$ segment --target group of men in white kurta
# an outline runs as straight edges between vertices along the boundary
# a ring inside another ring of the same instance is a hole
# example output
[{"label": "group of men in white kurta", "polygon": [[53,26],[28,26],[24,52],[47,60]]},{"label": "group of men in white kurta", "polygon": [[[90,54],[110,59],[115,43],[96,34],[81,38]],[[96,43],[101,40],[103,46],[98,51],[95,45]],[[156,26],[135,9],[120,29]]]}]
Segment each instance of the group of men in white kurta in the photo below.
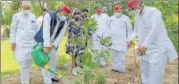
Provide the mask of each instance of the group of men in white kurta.
[{"label": "group of men in white kurta", "polygon": [[[167,58],[169,58],[169,61],[172,62],[178,57],[174,47],[172,43],[167,34],[167,32],[163,21],[161,12],[157,9],[153,7],[146,6],[139,0],[130,0],[127,5],[130,12],[135,15],[135,20],[133,32],[132,31],[132,26],[129,17],[122,13],[122,9],[120,5],[116,5],[114,8],[114,14],[110,17],[104,13],[102,8],[97,8],[96,13],[91,17],[96,20],[98,25],[96,32],[92,35],[93,45],[92,47],[94,51],[98,50],[100,47],[98,36],[108,36],[112,38],[111,56],[112,60],[112,71],[121,73],[125,73],[126,66],[125,61],[125,56],[127,51],[134,43],[135,38],[138,37],[138,44],[137,55],[141,56],[140,61],[142,84],[161,84],[164,77],[165,66],[167,62]],[[32,48],[35,44],[34,37],[37,30],[36,19],[35,15],[30,12],[30,3],[24,0],[23,5],[24,11],[14,14],[11,26],[10,37],[13,52],[14,50],[15,59],[20,63],[21,83],[24,84],[29,84],[29,72],[32,61],[30,54]],[[54,42],[53,35],[50,38],[50,17],[48,13],[44,15],[44,20],[43,24],[44,28],[44,53],[50,53],[53,59],[50,60],[49,64],[54,67],[56,67],[57,48],[65,32],[67,26],[66,17],[70,12],[69,8],[65,6],[67,8],[60,8],[57,15],[58,15],[59,19],[57,22],[58,25],[61,20],[66,21],[61,31]],[[52,82],[57,81],[48,71],[42,70],[44,78],[44,84],[52,84]],[[105,66],[105,62],[104,58],[100,58],[100,64],[103,68]],[[54,27],[57,28],[59,27]]]}]

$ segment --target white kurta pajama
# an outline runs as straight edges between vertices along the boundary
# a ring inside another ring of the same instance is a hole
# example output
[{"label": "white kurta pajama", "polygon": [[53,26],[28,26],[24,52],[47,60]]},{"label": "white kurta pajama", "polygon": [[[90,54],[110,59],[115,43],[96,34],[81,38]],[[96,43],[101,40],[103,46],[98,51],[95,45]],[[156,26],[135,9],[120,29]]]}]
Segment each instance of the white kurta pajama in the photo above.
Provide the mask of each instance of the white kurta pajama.
[{"label": "white kurta pajama", "polygon": [[[95,18],[93,19],[97,22],[98,26],[97,24],[97,29],[93,35],[92,36],[92,40],[93,40],[92,44],[92,48],[94,52],[93,60],[96,61],[97,61],[96,56],[97,58],[97,51],[103,47],[100,45],[100,41],[98,37],[99,36],[100,37],[104,36],[102,37],[106,37],[107,36],[108,26],[109,28],[108,24],[109,16],[106,14],[102,13],[101,15],[97,15],[97,14],[94,15],[90,18]],[[103,58],[99,58],[99,61],[100,65],[104,66],[105,64],[105,59]]]},{"label": "white kurta pajama", "polygon": [[[66,17],[60,18],[60,21],[58,16],[57,18],[57,25],[56,25],[53,33],[51,37],[50,36],[50,24],[51,18],[48,12],[44,17],[43,28],[43,33],[44,43],[44,47],[51,47],[52,45],[56,47],[54,48],[57,48],[59,45],[65,33],[67,26],[67,21],[64,20],[66,20]],[[50,56],[49,66],[53,68],[54,69],[56,69],[56,65],[58,53],[58,49],[54,49],[53,48],[49,54]],[[55,76],[49,72],[43,69],[42,70],[44,79],[44,83],[47,84],[52,84],[51,78],[55,78]],[[55,38],[55,34],[56,34],[58,27],[58,23],[59,25],[61,21],[65,21],[65,24],[64,25],[56,39],[53,38]]]},{"label": "white kurta pajama", "polygon": [[125,57],[127,49],[127,41],[131,39],[130,38],[132,30],[132,26],[129,18],[125,15],[121,14],[120,16],[114,16],[116,15],[111,16],[111,18],[109,20],[109,35],[112,39],[111,55],[112,59],[112,65],[114,70],[121,72],[125,72]]},{"label": "white kurta pajama", "polygon": [[33,14],[29,11],[24,11],[22,12],[21,12],[14,14],[11,25],[10,34],[10,38],[11,44],[14,43],[16,43],[16,47],[14,53],[14,59],[19,62],[20,66],[21,82],[23,84],[28,84],[29,82],[29,72],[31,64],[32,64],[31,51],[32,48],[35,44],[34,36],[35,36],[37,29],[36,18],[34,14]]},{"label": "white kurta pajama", "polygon": [[132,40],[137,36],[139,40],[138,44],[141,45],[145,46],[147,49],[146,54],[142,56],[141,55],[140,61],[141,71],[142,83],[145,84],[162,84],[162,81],[164,77],[164,73],[165,67],[167,60],[168,57],[170,62],[171,62],[178,57],[174,47],[172,43],[167,34],[164,23],[162,19],[162,15],[160,11],[158,9],[151,7],[149,7],[145,6],[141,15],[136,15],[135,19],[134,32],[132,35]]}]

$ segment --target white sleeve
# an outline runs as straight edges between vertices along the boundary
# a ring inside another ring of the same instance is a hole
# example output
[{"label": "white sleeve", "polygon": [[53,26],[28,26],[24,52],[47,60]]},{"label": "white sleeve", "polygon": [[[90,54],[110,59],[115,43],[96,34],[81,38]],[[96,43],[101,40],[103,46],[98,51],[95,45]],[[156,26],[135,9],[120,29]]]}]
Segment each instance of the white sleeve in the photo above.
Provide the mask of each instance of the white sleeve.
[{"label": "white sleeve", "polygon": [[45,14],[44,18],[43,22],[44,20],[43,25],[43,35],[44,43],[44,47],[51,47],[50,38],[50,24],[51,18],[49,14],[47,14],[49,13]]},{"label": "white sleeve", "polygon": [[129,40],[134,41],[136,39],[137,35],[137,30],[136,32],[137,28],[137,26],[136,28],[134,24],[133,34],[132,32],[131,37],[131,39]]},{"label": "white sleeve", "polygon": [[151,25],[151,29],[148,35],[142,44],[143,46],[147,47],[152,43],[150,42],[154,41],[154,39],[157,35],[157,32],[159,32],[159,30],[161,27],[160,26],[162,22],[162,17],[160,12],[156,11],[157,12],[153,12],[151,16],[149,22],[150,20]]},{"label": "white sleeve", "polygon": [[132,30],[132,25],[130,20],[127,16],[127,30],[126,34],[127,32],[127,38],[129,42],[131,36]]},{"label": "white sleeve", "polygon": [[17,15],[15,15],[17,14],[13,15],[11,26],[10,31],[10,39],[11,43],[16,43],[16,32],[19,21],[17,19]]},{"label": "white sleeve", "polygon": [[66,21],[63,28],[60,32],[56,39],[55,40],[55,41],[51,44],[57,48],[63,37],[65,33],[68,26],[67,23],[67,21]]}]

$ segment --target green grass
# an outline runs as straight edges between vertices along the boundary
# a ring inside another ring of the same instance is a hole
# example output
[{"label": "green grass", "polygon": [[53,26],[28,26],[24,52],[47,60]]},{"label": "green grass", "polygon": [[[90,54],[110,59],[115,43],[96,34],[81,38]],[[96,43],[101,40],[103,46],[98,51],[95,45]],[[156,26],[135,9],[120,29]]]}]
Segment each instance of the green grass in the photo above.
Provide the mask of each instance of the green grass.
[{"label": "green grass", "polygon": [[[19,66],[18,61],[17,63],[14,59],[13,52],[11,50],[10,41],[8,40],[1,40],[1,74],[2,76],[11,74],[15,73],[19,71]],[[62,56],[64,56],[61,60],[65,59],[64,58],[69,60],[65,60],[68,61],[70,60],[68,59],[70,58],[65,52],[65,48],[66,50],[65,46],[66,42],[66,38],[64,37],[60,45],[59,51],[59,55]],[[32,67],[36,67],[33,63]]]},{"label": "green grass", "polygon": [[9,40],[1,40],[1,74],[8,74],[9,73],[10,74],[19,70],[19,66],[18,63],[14,60],[13,51],[12,53],[11,48]]}]

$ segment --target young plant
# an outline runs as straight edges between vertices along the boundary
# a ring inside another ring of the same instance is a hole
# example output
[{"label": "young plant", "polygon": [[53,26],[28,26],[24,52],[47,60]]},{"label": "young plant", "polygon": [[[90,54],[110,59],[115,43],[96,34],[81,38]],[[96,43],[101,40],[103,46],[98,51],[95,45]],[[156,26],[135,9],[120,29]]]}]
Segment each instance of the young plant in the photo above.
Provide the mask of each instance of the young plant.
[{"label": "young plant", "polygon": [[[83,53],[78,56],[77,57],[77,64],[81,66],[82,67],[78,69],[78,72],[82,72],[83,78],[84,76],[83,80],[84,80],[83,84],[90,84],[88,83],[92,80],[99,80],[98,83],[101,84],[102,84],[103,81],[102,81],[104,77],[102,78],[101,79],[95,71],[95,70],[98,66],[98,63],[97,63],[92,60],[93,56],[92,47],[91,49],[92,42],[91,35],[95,32],[97,28],[97,24],[94,19],[88,18],[87,18],[83,20],[83,25],[80,27],[79,27],[82,32],[82,36],[77,38],[73,38],[72,37],[71,42],[76,44],[82,48],[83,48]],[[112,44],[110,43],[110,39],[109,37],[105,38],[101,37],[103,38],[99,38],[100,40],[100,44],[101,42],[102,46],[107,48],[108,50],[108,47]],[[105,49],[102,48],[101,53],[103,55],[98,55],[101,57],[107,57],[104,55],[109,55],[109,52]],[[104,52],[106,53],[103,53]]]},{"label": "young plant", "polygon": [[96,81],[95,84],[104,84],[105,80],[105,75],[102,73],[96,73],[95,80]]},{"label": "young plant", "polygon": [[111,37],[104,37],[102,34],[101,38],[99,35],[98,38],[100,41],[101,47],[98,51],[97,53],[97,57],[94,59],[98,61],[99,64],[100,58],[104,58],[107,63],[108,59],[109,55],[110,57],[110,48],[112,45],[111,41]]}]

